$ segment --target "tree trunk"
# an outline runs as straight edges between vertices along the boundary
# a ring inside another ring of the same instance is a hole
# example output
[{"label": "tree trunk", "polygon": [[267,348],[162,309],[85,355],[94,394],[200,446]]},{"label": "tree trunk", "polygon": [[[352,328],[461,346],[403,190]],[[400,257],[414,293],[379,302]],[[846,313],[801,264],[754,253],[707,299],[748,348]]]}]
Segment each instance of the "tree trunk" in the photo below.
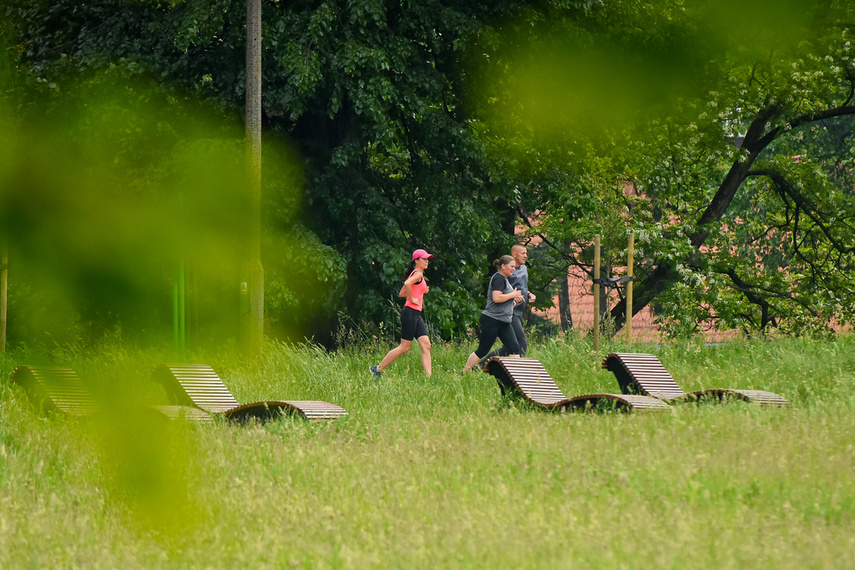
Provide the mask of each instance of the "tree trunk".
[{"label": "tree trunk", "polygon": [[562,277],[559,278],[558,296],[559,308],[560,326],[562,331],[566,332],[573,329],[573,324],[570,301],[569,284],[569,277],[567,272],[565,271]]},{"label": "tree trunk", "polygon": [[[605,329],[601,328],[606,322],[609,317],[609,288],[602,284],[599,289],[600,299],[600,315],[601,331]],[[595,277],[601,279],[608,279],[611,275],[611,265],[608,256],[608,248],[601,248],[601,256],[600,275]]]}]

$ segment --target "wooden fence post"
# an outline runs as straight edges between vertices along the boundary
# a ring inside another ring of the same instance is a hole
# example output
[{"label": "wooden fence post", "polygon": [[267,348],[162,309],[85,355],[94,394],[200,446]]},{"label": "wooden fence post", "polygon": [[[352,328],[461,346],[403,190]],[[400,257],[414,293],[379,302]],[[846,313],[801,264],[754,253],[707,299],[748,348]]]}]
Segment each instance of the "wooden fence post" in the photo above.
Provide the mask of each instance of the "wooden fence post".
[{"label": "wooden fence post", "polygon": [[594,286],[593,290],[594,298],[594,316],[593,335],[594,351],[599,351],[600,321],[600,259],[600,243],[601,235],[595,235],[594,250]]},{"label": "wooden fence post", "polygon": [[633,279],[632,281],[634,266],[634,233],[629,231],[628,240],[628,252],[627,275],[630,279],[627,283],[626,296],[626,316],[625,320],[626,334],[626,339],[628,343],[632,342],[633,290]]}]

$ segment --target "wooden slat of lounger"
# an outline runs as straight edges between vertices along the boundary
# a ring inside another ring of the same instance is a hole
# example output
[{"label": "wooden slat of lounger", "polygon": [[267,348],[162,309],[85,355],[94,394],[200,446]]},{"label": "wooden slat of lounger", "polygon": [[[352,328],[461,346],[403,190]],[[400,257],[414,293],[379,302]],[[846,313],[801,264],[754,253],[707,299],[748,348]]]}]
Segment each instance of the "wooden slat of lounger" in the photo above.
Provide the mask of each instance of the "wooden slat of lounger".
[{"label": "wooden slat of lounger", "polygon": [[347,412],[341,407],[337,405],[323,401],[311,400],[290,400],[286,402],[310,419],[331,419],[346,416]]},{"label": "wooden slat of lounger", "polygon": [[658,411],[665,410],[671,410],[667,403],[659,399],[641,395],[622,395],[624,400],[635,409],[652,410]]},{"label": "wooden slat of lounger", "polygon": [[528,401],[546,409],[577,410],[594,409],[608,401],[623,411],[653,411],[670,410],[669,406],[663,402],[651,397],[619,394],[590,394],[567,398],[557,386],[554,381],[539,361],[527,358],[512,358],[494,357],[487,362],[487,370],[496,377],[503,393],[516,393]]},{"label": "wooden slat of lounger", "polygon": [[604,368],[611,369],[608,363],[609,359],[613,359],[613,364],[619,365],[631,379],[640,393],[666,400],[674,400],[689,396],[677,384],[655,355],[642,353],[611,353],[603,363]]},{"label": "wooden slat of lounger", "polygon": [[240,406],[224,412],[224,416],[234,421],[245,421],[253,418],[261,420],[267,420],[274,419],[281,414],[291,415],[296,414],[307,420],[325,420],[334,419],[348,415],[344,409],[337,405],[321,401],[260,401]]},{"label": "wooden slat of lounger", "polygon": [[557,404],[556,407],[567,409],[575,409],[582,410],[593,409],[605,403],[611,403],[618,409],[628,412],[670,411],[671,407],[663,401],[658,399],[646,396],[618,394],[589,394],[570,398]]},{"label": "wooden slat of lounger", "polygon": [[[604,359],[602,367],[611,371],[616,375],[623,391],[634,389],[642,393],[668,401],[683,399],[714,399],[721,400],[728,397],[732,397],[764,406],[788,407],[790,403],[784,398],[776,393],[761,390],[709,389],[687,393],[680,388],[655,355],[642,353],[611,353]],[[629,386],[626,379],[629,378],[634,386]]]},{"label": "wooden slat of lounger", "polygon": [[501,361],[501,363],[510,376],[511,381],[527,400],[537,404],[550,405],[567,399],[542,366],[540,362],[533,359],[524,359],[514,358],[512,362]]},{"label": "wooden slat of lounger", "polygon": [[75,415],[87,415],[95,411],[97,406],[91,394],[84,386],[74,371],[67,367],[31,367],[32,374],[45,389],[56,408],[64,413]]},{"label": "wooden slat of lounger", "polygon": [[688,393],[684,398],[695,400],[701,400],[708,399],[722,401],[732,398],[755,404],[759,406],[770,407],[790,407],[791,403],[783,397],[778,394],[767,391],[759,390],[723,389],[707,389]]},{"label": "wooden slat of lounger", "polygon": [[97,408],[96,403],[90,392],[84,386],[73,369],[68,367],[48,366],[31,366],[23,365],[18,367],[12,372],[11,379],[23,387],[28,396],[35,406],[45,411],[54,411],[74,416],[84,416],[92,414]]},{"label": "wooden slat of lounger", "polygon": [[732,390],[745,396],[748,400],[761,406],[782,407],[790,407],[791,403],[781,395],[767,391],[761,390]]},{"label": "wooden slat of lounger", "polygon": [[507,358],[495,357],[486,362],[487,370],[496,377],[504,393],[517,393],[530,402],[544,406],[550,405],[567,399],[542,366],[539,361],[527,358]]},{"label": "wooden slat of lounger", "polygon": [[687,395],[677,384],[655,355],[639,353],[612,353],[607,356],[602,365],[604,369],[611,370],[617,377],[623,393],[636,393],[670,401]]},{"label": "wooden slat of lounger", "polygon": [[170,400],[179,405],[192,405],[212,413],[223,413],[241,406],[213,369],[205,365],[184,365],[166,364],[158,366],[155,370],[154,376],[164,387]]},{"label": "wooden slat of lounger", "polygon": [[153,406],[152,408],[156,410],[165,416],[170,419],[181,419],[189,421],[200,422],[204,423],[209,422],[213,422],[214,418],[211,414],[197,408],[186,406],[169,405],[167,406]]}]

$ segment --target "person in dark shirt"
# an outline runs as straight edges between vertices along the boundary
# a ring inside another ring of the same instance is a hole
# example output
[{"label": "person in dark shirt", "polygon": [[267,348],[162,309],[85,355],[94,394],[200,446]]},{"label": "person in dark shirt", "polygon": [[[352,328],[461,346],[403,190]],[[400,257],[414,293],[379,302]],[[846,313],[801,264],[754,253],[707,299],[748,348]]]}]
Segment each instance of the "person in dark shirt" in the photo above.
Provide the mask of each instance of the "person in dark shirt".
[{"label": "person in dark shirt", "polygon": [[523,301],[522,292],[512,287],[508,279],[515,269],[515,259],[509,255],[505,255],[493,262],[497,270],[490,281],[486,297],[486,306],[480,317],[481,332],[478,347],[468,358],[463,370],[464,373],[470,371],[490,350],[496,339],[500,338],[509,355],[518,355],[520,349],[512,325],[514,303]]},{"label": "person in dark shirt", "polygon": [[[523,327],[523,320],[527,303],[533,303],[537,297],[528,290],[528,272],[526,264],[527,258],[527,249],[525,245],[516,244],[512,247],[511,255],[514,259],[516,267],[514,271],[508,279],[512,287],[521,291],[523,295],[523,301],[514,304],[512,324],[520,349],[520,356],[525,357],[528,345],[526,336]],[[508,352],[504,346],[491,352],[479,361],[478,365],[483,367],[487,360],[495,356],[507,356]]]}]

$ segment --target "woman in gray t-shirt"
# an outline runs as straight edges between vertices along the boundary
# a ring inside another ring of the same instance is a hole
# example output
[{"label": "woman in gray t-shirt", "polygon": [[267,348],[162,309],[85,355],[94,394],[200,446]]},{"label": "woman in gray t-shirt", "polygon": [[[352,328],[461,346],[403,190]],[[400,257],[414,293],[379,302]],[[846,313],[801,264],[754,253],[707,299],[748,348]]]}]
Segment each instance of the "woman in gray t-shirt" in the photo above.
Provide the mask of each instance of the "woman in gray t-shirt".
[{"label": "woman in gray t-shirt", "polygon": [[515,268],[515,262],[513,257],[508,254],[494,261],[497,271],[491,279],[487,292],[487,301],[486,306],[480,317],[480,326],[481,330],[478,348],[468,358],[463,371],[468,373],[479,360],[489,352],[496,339],[500,338],[509,355],[519,355],[520,348],[515,333],[511,324],[514,303],[524,301],[522,292],[510,285],[508,278],[513,272]]}]

